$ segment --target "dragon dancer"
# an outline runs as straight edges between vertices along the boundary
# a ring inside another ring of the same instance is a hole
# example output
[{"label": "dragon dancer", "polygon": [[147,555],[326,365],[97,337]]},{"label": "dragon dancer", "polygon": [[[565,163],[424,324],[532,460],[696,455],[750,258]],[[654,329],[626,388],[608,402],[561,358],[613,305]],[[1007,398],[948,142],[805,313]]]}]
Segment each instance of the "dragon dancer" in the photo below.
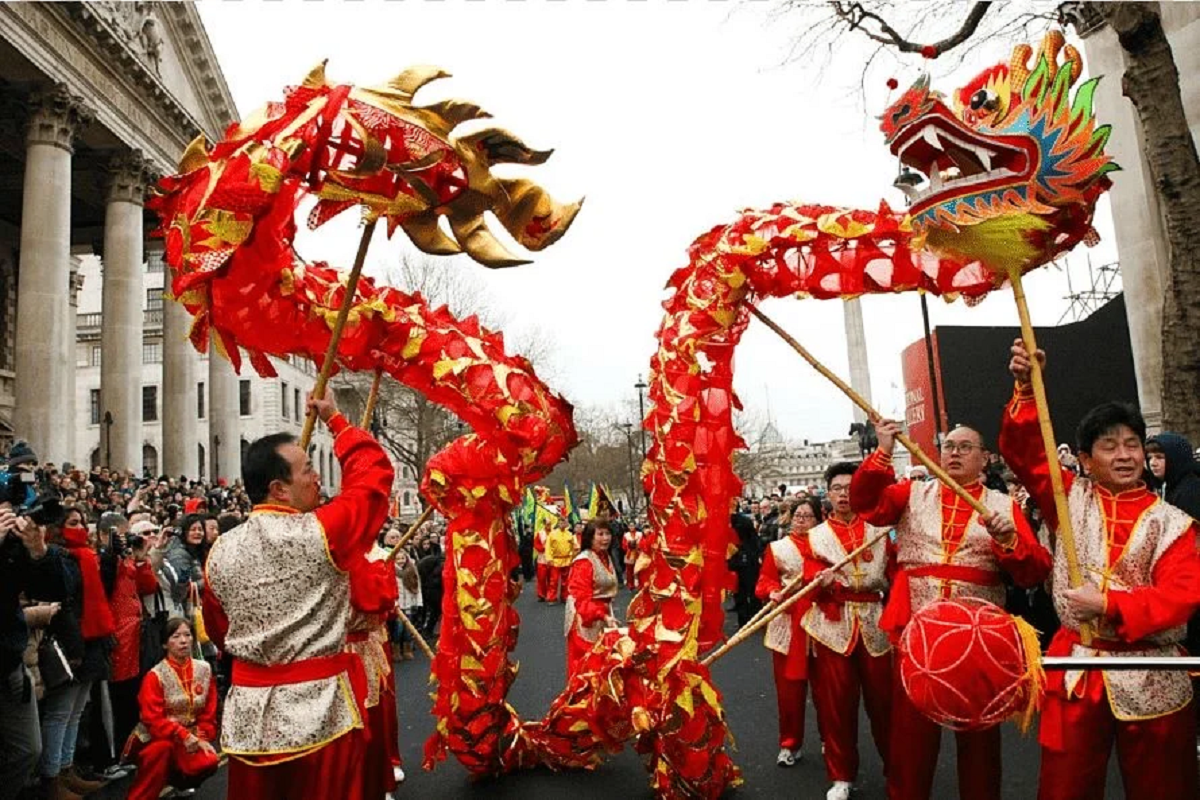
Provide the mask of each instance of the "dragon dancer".
[{"label": "dragon dancer", "polygon": [[[1135,408],[1108,402],[1089,411],[1078,426],[1078,458],[1087,478],[1062,469],[1083,586],[1070,589],[1065,548],[1055,547],[1052,595],[1062,625],[1049,646],[1049,656],[1091,656],[1107,653],[1156,657],[1181,655],[1187,621],[1200,604],[1200,558],[1197,554],[1196,522],[1184,512],[1158,498],[1143,482],[1145,423]],[[1126,797],[1194,800],[1199,796],[1194,748],[1196,729],[1191,682],[1184,670],[1087,671],[1051,672],[1038,731],[1042,752],[1038,800],[1100,800],[1104,797],[1108,759],[1115,743]],[[1012,345],[1010,367],[1017,386],[1003,416],[999,445],[1003,456],[1043,512],[1050,530],[1058,529],[1057,511],[1030,383],[1030,359],[1020,339]],[[1080,627],[1090,624],[1094,635],[1088,647],[1081,642]]]},{"label": "dragon dancer", "polygon": [[[1050,554],[1039,544],[1018,506],[1006,494],[985,488],[981,481],[987,453],[978,431],[962,426],[948,433],[941,447],[941,463],[948,475],[993,512],[983,519],[950,488],[938,482],[896,481],[891,459],[900,423],[886,419],[876,424],[879,448],[866,459],[850,481],[850,506],[873,526],[896,526],[897,569],[879,627],[896,641],[914,612],[939,599],[977,597],[1003,607],[1005,592],[1000,571],[1008,573],[1019,586],[1028,587],[1044,581],[1051,569]],[[940,744],[941,727],[921,714],[910,701],[896,673],[891,712],[892,730],[899,734],[890,737],[886,788],[890,800],[926,800],[930,797]],[[956,732],[959,796],[975,800],[1001,800],[1001,738],[999,726],[982,731]]]}]

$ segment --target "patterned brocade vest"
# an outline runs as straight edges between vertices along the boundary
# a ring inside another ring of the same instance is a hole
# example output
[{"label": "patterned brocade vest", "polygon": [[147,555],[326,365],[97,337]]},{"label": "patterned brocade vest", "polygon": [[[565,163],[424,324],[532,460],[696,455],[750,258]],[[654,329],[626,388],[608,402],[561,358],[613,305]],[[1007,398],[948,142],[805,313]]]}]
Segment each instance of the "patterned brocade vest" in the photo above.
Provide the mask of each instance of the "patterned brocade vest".
[{"label": "patterned brocade vest", "polygon": [[[803,557],[792,536],[788,535],[784,538],[770,543],[769,547],[780,577],[781,584],[785,586],[803,572]],[[774,617],[767,625],[764,637],[764,646],[768,649],[785,655],[790,652],[792,641],[792,617],[790,611]]]},{"label": "patterned brocade vest", "polygon": [[[349,610],[349,577],[335,566],[327,548],[324,532],[315,514],[253,513],[246,522],[219,538],[211,550],[206,570],[209,585],[223,606],[229,621],[225,650],[236,658],[262,666],[281,665],[341,652],[345,643]],[[344,674],[300,683],[261,687],[232,686],[227,696],[222,719],[222,748],[232,755],[288,754],[323,745],[362,725],[348,677]]]},{"label": "patterned brocade vest", "polygon": [[[1109,565],[1107,528],[1094,485],[1087,479],[1077,477],[1067,498],[1080,570],[1084,580],[1102,590],[1122,590],[1151,585],[1154,566],[1163,553],[1186,532],[1193,520],[1186,513],[1160,500],[1148,508],[1136,523],[1124,550],[1115,564]],[[1183,708],[1193,696],[1188,672],[1182,670],[1128,671],[1102,671],[1112,712],[1119,720],[1134,721],[1164,716]],[[1060,590],[1069,586],[1065,550],[1056,546],[1051,581],[1054,604],[1064,627],[1077,631],[1079,627]],[[1132,651],[1122,649],[1121,655],[1170,657],[1181,655],[1178,644],[1185,637],[1186,627],[1182,626],[1161,631],[1142,640],[1148,647]],[[1067,671],[1064,676],[1065,688],[1071,694],[1082,677],[1082,671]],[[1110,623],[1102,622],[1096,632],[1099,639],[1118,640]],[[1073,656],[1094,656],[1100,651],[1076,643],[1071,651]]]},{"label": "patterned brocade vest", "polygon": [[[887,590],[887,539],[881,539],[868,550],[870,561],[861,556],[836,574],[836,582],[852,592],[879,592],[880,599],[873,602],[846,602],[839,620],[830,620],[818,605],[813,605],[804,616],[802,624],[807,633],[817,641],[836,652],[845,655],[850,652],[857,628],[869,655],[878,656],[888,652],[892,647],[887,635],[878,627],[882,609],[882,593]],[[809,530],[809,542],[815,556],[830,564],[836,564],[849,555],[836,533],[826,522]],[[868,541],[885,530],[864,523],[864,541]]]},{"label": "patterned brocade vest", "polygon": [[[165,658],[151,669],[158,679],[163,691],[165,716],[190,730],[196,725],[198,717],[197,711],[203,708],[207,700],[211,679],[211,667],[206,661],[191,659],[192,675],[191,685],[185,686]],[[144,745],[153,739],[143,723],[139,722],[133,733]]]},{"label": "patterned brocade vest", "polygon": [[[618,585],[615,572],[604,564],[602,560],[590,549],[577,555],[573,561],[586,560],[591,562],[593,569],[593,598],[599,600],[610,600],[616,597]],[[598,641],[604,629],[604,621],[598,621],[589,626],[584,625],[576,612],[575,601],[571,595],[566,599],[564,622],[564,636],[568,636],[573,628],[584,640],[593,643]]]},{"label": "patterned brocade vest", "polygon": [[[950,564],[996,572],[999,567],[992,547],[993,539],[982,524],[977,513],[972,513],[960,544],[953,554],[946,551],[942,533],[941,484],[935,481],[913,482],[907,507],[897,525],[897,559],[901,568],[928,565]],[[926,576],[909,578],[911,610],[914,614],[935,600],[963,597],[976,597],[1003,607],[1005,599],[1004,585],[987,586]],[[1010,496],[986,488],[980,501],[993,512],[1013,522],[1012,503]]]}]

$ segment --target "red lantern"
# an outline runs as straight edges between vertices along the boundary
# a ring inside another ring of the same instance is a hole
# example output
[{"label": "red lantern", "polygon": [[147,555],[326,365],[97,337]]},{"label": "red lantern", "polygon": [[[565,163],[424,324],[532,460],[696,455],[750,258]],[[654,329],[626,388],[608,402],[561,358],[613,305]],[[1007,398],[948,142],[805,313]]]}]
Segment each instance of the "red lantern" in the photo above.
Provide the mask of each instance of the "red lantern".
[{"label": "red lantern", "polygon": [[1019,715],[1023,731],[1039,704],[1044,677],[1040,664],[1040,651],[1036,629],[985,600],[965,598],[933,602],[916,613],[902,634],[899,645],[899,666],[903,686],[914,706],[935,723],[957,731],[980,731],[994,726],[1010,716]]}]

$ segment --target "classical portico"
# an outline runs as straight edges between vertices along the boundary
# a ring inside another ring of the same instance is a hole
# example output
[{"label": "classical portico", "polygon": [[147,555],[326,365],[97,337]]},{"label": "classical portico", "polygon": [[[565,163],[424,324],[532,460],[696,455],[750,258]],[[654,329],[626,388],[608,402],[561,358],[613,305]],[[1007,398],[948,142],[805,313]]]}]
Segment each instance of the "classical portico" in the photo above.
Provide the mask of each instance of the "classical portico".
[{"label": "classical portico", "polygon": [[[144,422],[158,419],[157,392],[143,394],[144,320],[155,304],[144,283],[147,239],[155,220],[143,207],[147,189],[160,175],[173,171],[180,152],[201,131],[213,139],[238,115],[194,5],[188,3],[94,2],[86,3],[0,3],[0,181],[0,342],[0,436],[25,438],[44,461],[81,463],[80,453],[97,447],[102,462],[139,473],[143,465]],[[198,474],[196,451],[206,443],[195,422],[196,398],[186,312],[173,307],[163,323],[163,348],[173,359],[162,371],[163,437],[163,466],[176,474]],[[97,361],[101,375],[98,403],[91,409],[98,441],[77,443],[75,375],[79,360],[76,341],[76,299],[80,290],[81,264],[89,255],[99,257],[103,279]],[[229,370],[233,388],[233,453],[237,453],[237,380]]]}]

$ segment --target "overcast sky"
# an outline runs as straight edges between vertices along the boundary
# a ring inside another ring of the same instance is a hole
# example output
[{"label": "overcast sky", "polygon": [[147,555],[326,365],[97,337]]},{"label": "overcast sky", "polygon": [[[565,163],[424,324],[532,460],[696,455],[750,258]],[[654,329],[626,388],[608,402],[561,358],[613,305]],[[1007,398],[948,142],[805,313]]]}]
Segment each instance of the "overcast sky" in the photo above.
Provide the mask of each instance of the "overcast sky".
[{"label": "overcast sky", "polygon": [[[900,208],[903,199],[890,185],[898,169],[884,146],[874,118],[886,104],[886,77],[893,73],[904,87],[929,64],[917,56],[867,76],[865,102],[859,90],[867,50],[855,37],[844,38],[830,67],[787,61],[797,19],[775,14],[767,2],[502,2],[333,2],[204,2],[199,9],[241,114],[279,96],[324,57],[331,82],[380,83],[412,64],[437,64],[453,74],[419,93],[419,103],[455,95],[480,104],[503,126],[536,148],[556,149],[546,166],[521,170],[564,202],[586,195],[587,202],[568,234],[527,266],[492,272],[463,257],[445,260],[446,268],[469,271],[485,284],[491,304],[517,329],[534,326],[553,342],[555,386],[575,404],[618,407],[629,402],[653,352],[667,276],[686,261],[685,249],[696,236],[744,209],[789,199],[875,209],[882,198]],[[843,436],[851,417],[850,403],[760,325],[753,323],[737,351],[735,387],[748,410],[772,419],[785,437],[820,441]],[[913,294],[863,299],[874,402],[884,414],[902,415],[901,350],[922,335],[919,301]],[[763,308],[837,373],[849,377],[840,301],[787,300],[765,302]],[[972,309],[931,299],[932,324],[1016,325],[1016,310],[1006,289]],[[348,214],[299,242],[301,253],[348,266],[357,243],[353,215]],[[1026,279],[1035,325],[1055,325],[1065,309],[1066,273],[1044,268]],[[988,64],[1007,58],[1012,41],[985,46],[963,69],[945,78],[948,67],[933,63],[934,86],[948,92]],[[378,272],[410,246],[400,233],[391,243],[377,237],[367,268]],[[1096,265],[1116,260],[1106,202],[1097,216],[1104,243],[1090,253]],[[1087,283],[1085,255],[1072,257],[1072,280]]]}]

